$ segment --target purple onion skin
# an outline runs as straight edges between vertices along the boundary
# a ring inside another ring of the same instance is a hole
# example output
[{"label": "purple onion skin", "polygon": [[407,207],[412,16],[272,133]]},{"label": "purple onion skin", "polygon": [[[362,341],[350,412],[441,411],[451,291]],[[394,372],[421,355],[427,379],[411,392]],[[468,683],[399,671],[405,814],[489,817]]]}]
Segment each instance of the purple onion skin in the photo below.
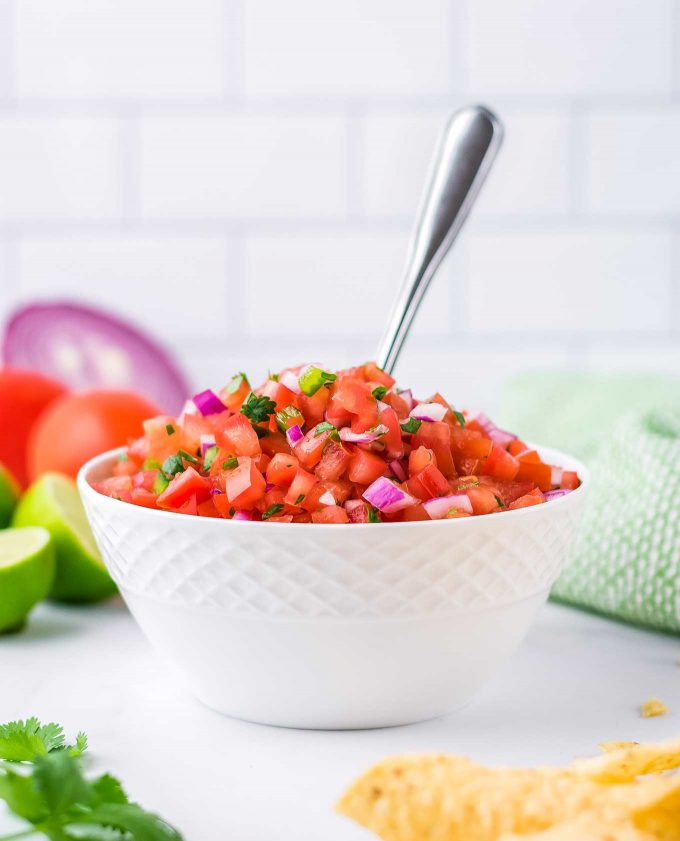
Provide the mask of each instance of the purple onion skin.
[{"label": "purple onion skin", "polygon": [[212,390],[208,389],[195,395],[192,399],[199,411],[204,416],[218,414],[226,410],[227,408]]}]

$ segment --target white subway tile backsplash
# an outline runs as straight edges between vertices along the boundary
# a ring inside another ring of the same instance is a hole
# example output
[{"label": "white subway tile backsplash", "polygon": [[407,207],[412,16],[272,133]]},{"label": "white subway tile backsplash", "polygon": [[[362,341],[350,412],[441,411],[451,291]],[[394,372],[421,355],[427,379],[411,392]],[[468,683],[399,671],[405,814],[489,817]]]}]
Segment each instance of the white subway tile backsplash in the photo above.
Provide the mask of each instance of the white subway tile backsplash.
[{"label": "white subway tile backsplash", "polygon": [[464,64],[467,80],[466,90],[475,95],[526,95],[591,97],[612,94],[670,94],[672,81],[672,22],[673,0],[570,0],[551,2],[544,0],[474,0],[467,4],[469,28],[465,42]]},{"label": "white subway tile backsplash", "polygon": [[[331,334],[335,337],[370,335],[376,347],[388,316],[401,279],[407,241],[405,236],[363,232],[344,234],[337,232],[332,235],[251,236],[247,239],[245,251],[245,303],[247,329],[251,336],[297,334]],[[414,326],[414,335],[442,335],[448,331],[449,270],[444,269],[433,283]]]},{"label": "white subway tile backsplash", "polygon": [[229,329],[229,303],[232,297],[232,250],[225,237],[193,236],[154,237],[124,234],[104,236],[80,235],[55,238],[26,238],[20,243],[17,262],[20,283],[17,292],[21,298],[50,297],[57,291],[61,297],[81,297],[97,305],[120,312],[152,330],[172,345],[177,340],[198,336],[209,342],[224,337]]},{"label": "white subway tile backsplash", "polygon": [[200,116],[192,115],[183,117],[146,117],[141,122],[141,201],[143,214],[150,217],[177,218],[308,217],[342,215],[346,212],[346,134],[343,120],[335,117],[272,116]]},{"label": "white subway tile backsplash", "polygon": [[544,334],[550,343],[553,332],[562,342],[568,335],[652,332],[664,332],[670,329],[671,261],[671,243],[668,234],[642,231],[565,230],[531,232],[474,234],[468,239],[468,309],[470,331],[491,334]]},{"label": "white subway tile backsplash", "polygon": [[[506,129],[506,135],[497,161],[481,194],[473,215],[511,215],[531,213],[562,214],[567,212],[569,200],[569,122],[566,113],[549,109],[537,113],[500,110]],[[414,216],[439,134],[453,108],[448,111],[377,114],[365,119],[364,186],[363,204],[366,214],[404,216]]]},{"label": "white subway tile backsplash", "polygon": [[223,42],[222,0],[59,0],[20,0],[15,6],[16,82],[20,96],[37,97],[125,97],[137,99],[153,97],[219,96],[223,90],[223,52],[232,48]]},{"label": "white subway tile backsplash", "polygon": [[11,221],[89,219],[114,219],[120,212],[119,124],[115,119],[105,118],[0,115],[0,220]]},{"label": "white subway tile backsplash", "polygon": [[586,123],[587,137],[585,169],[586,173],[586,209],[595,213],[636,214],[680,213],[680,108],[660,108],[662,109],[614,111],[591,114]]},{"label": "white subway tile backsplash", "polygon": [[449,43],[450,0],[345,0],[341,3],[320,3],[313,0],[248,0],[245,4],[245,87],[248,95],[347,95],[354,96],[377,95],[400,96],[411,94],[445,94],[451,90],[453,84]]}]

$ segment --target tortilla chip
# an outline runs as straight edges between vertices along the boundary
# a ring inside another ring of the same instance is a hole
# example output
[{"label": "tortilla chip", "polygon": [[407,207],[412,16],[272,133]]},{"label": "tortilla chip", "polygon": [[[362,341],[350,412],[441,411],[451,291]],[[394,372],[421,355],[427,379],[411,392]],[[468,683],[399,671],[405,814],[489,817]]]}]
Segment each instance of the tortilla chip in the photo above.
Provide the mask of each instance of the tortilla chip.
[{"label": "tortilla chip", "polygon": [[668,708],[663,701],[657,698],[651,698],[642,704],[640,708],[641,716],[644,718],[663,716],[669,712]]},{"label": "tortilla chip", "polygon": [[646,744],[628,743],[617,750],[613,750],[601,756],[571,762],[570,768],[578,773],[586,775],[595,780],[612,783],[629,781],[643,775],[660,773],[680,767],[680,738],[666,742]]},{"label": "tortilla chip", "polygon": [[604,752],[610,752],[634,746],[640,743],[631,741],[630,741],[606,741],[598,744],[598,747]]}]

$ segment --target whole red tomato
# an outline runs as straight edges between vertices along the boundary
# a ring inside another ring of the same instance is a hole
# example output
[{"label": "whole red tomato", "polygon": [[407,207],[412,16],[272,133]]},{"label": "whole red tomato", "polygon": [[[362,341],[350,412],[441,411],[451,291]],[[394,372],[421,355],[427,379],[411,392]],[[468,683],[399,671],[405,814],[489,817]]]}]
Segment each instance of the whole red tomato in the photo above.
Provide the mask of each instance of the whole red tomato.
[{"label": "whole red tomato", "polygon": [[23,487],[27,484],[26,452],[29,435],[35,422],[49,404],[66,393],[66,389],[62,384],[39,373],[22,369],[7,368],[0,370],[0,462],[6,466]]},{"label": "whole red tomato", "polygon": [[128,440],[142,435],[142,421],[159,414],[159,410],[144,398],[132,392],[108,390],[92,390],[85,392],[65,395],[49,407],[34,426],[29,439],[27,460],[29,478],[34,479],[44,471],[53,470],[75,477],[80,467],[90,458],[110,449],[127,444]]}]

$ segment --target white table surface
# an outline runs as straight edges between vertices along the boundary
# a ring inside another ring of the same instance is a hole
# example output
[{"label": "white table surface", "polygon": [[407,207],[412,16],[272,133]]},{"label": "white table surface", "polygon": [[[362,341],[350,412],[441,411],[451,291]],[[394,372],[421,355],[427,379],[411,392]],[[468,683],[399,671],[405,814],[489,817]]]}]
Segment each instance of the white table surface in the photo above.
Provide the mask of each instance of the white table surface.
[{"label": "white table surface", "polygon": [[[491,764],[562,764],[576,755],[594,753],[597,741],[614,739],[655,740],[680,735],[680,639],[634,629],[555,605],[547,605],[518,654],[465,710],[437,720],[408,727],[358,732],[319,732],[278,729],[231,720],[201,706],[166,672],[119,601],[91,608],[38,607],[25,633],[0,639],[0,722],[32,715],[62,723],[71,737],[81,728],[90,736],[92,772],[108,770],[121,777],[131,797],[173,822],[187,841],[355,841],[370,836],[331,810],[335,800],[354,777],[384,755],[403,752],[436,751],[460,753]],[[672,710],[666,717],[642,720],[638,705],[652,695],[662,698]],[[0,831],[14,826],[0,810]]]}]

